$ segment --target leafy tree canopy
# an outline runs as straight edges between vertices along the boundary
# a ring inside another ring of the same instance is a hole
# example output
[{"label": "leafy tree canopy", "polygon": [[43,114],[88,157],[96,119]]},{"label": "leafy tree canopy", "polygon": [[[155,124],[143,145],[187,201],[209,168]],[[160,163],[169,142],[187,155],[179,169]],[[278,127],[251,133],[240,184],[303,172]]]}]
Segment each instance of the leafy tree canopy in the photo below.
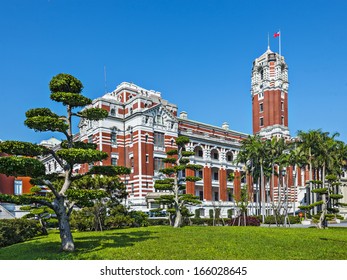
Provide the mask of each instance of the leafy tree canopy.
[{"label": "leafy tree canopy", "polygon": [[42,146],[30,143],[31,142],[11,141],[3,141],[5,142],[0,142],[0,152],[3,152],[12,155],[35,156],[42,155],[43,155],[48,153],[48,149]]},{"label": "leafy tree canopy", "polygon": [[38,177],[44,175],[45,175],[45,168],[43,164],[39,160],[32,158],[11,156],[7,157],[0,157],[0,174],[4,174],[8,176],[16,176],[14,177],[23,176],[29,176]]}]

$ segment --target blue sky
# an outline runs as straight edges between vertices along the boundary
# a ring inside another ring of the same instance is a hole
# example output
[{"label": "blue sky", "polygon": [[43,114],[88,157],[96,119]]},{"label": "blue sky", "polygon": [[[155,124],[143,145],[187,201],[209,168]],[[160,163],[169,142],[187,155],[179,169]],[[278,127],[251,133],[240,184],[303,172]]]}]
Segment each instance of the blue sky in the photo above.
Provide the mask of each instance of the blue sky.
[{"label": "blue sky", "polygon": [[233,0],[226,1],[182,0],[124,0],[120,1],[86,0],[1,0],[0,5],[0,90],[1,97],[0,124],[0,140],[10,139],[39,142],[52,136],[62,139],[63,135],[50,133],[37,133],[24,126],[25,110],[37,107],[49,107],[62,115],[63,107],[49,99],[48,83],[53,76],[59,73],[71,73],[84,83],[84,94],[91,98],[97,98],[105,93],[104,66],[107,70],[107,88],[110,92],[123,81],[133,82],[140,86],[162,92],[162,97],[178,105],[179,111],[187,111],[190,119],[219,126],[226,120],[231,129],[247,133],[252,133],[251,112],[250,79],[253,60],[266,51],[268,32],[272,50],[278,53],[278,39],[272,38],[272,34],[280,29],[282,34],[282,52],[289,67],[289,127],[292,135],[296,135],[296,131],[320,128],[325,131],[341,133],[340,139],[347,142],[347,128],[345,114],[347,103],[347,15],[347,1],[280,1],[259,1]]}]

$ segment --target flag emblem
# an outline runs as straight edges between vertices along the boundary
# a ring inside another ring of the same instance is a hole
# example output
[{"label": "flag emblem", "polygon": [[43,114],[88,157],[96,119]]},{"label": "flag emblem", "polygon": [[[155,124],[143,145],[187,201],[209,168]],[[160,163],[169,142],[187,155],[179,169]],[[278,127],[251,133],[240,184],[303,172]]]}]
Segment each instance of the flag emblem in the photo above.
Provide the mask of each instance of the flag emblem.
[{"label": "flag emblem", "polygon": [[274,32],[274,36],[273,34],[274,38],[275,38],[280,36],[280,32],[276,32],[275,34]]}]

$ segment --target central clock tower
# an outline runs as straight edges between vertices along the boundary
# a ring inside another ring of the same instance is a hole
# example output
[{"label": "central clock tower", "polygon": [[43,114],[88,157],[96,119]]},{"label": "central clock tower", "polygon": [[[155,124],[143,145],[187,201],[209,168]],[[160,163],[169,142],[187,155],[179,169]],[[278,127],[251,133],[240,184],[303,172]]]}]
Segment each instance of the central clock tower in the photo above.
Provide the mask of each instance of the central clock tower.
[{"label": "central clock tower", "polygon": [[268,47],[267,51],[253,62],[251,86],[252,107],[253,123],[253,134],[258,134],[263,137],[267,138],[276,137],[290,138],[288,126],[288,68],[283,56],[273,52]]}]

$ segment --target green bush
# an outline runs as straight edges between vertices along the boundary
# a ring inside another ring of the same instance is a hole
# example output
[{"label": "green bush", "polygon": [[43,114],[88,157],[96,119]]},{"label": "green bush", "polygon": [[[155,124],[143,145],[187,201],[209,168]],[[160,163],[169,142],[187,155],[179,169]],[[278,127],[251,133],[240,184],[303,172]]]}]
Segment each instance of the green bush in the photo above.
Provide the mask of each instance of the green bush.
[{"label": "green bush", "polygon": [[41,227],[39,223],[34,220],[18,219],[12,219],[8,220],[2,219],[4,220],[0,220],[0,247],[9,246],[9,245],[25,241],[38,235],[41,234]]},{"label": "green bush", "polygon": [[90,231],[94,229],[94,218],[92,215],[88,215],[85,211],[81,210],[77,211],[74,210],[71,214],[70,219],[70,224],[71,228],[76,229],[79,231]]},{"label": "green bush", "polygon": [[[190,220],[192,225],[202,225],[211,226],[216,225],[220,226],[221,225],[228,224],[228,223],[230,219],[224,219],[218,218],[220,219],[202,218],[191,218]],[[224,224],[223,222],[224,221]]]},{"label": "green bush", "polygon": [[135,219],[130,217],[130,216],[121,215],[118,215],[114,216],[110,216],[106,217],[105,222],[106,227],[107,229],[124,228],[130,227],[134,224],[135,220]]},{"label": "green bush", "polygon": [[[289,223],[292,224],[296,224],[301,223],[301,220],[299,216],[293,216],[289,215],[288,217],[289,219]],[[275,216],[267,216],[266,215],[264,224],[276,224]],[[279,224],[283,224],[284,222],[284,216],[280,216],[278,217],[277,218],[277,223]],[[261,218],[260,219],[261,221]]]},{"label": "green bush", "polygon": [[260,220],[258,216],[247,216],[246,219],[246,225],[245,224],[245,220],[243,216],[239,216],[230,220],[229,225],[232,226],[260,226]]},{"label": "green bush", "polygon": [[134,223],[133,223],[132,227],[147,227],[149,224],[148,219],[148,215],[145,213],[141,211],[131,211],[130,213],[130,217],[134,219]]},{"label": "green bush", "polygon": [[169,220],[167,219],[148,219],[148,223],[150,226],[165,225],[169,225]]}]

